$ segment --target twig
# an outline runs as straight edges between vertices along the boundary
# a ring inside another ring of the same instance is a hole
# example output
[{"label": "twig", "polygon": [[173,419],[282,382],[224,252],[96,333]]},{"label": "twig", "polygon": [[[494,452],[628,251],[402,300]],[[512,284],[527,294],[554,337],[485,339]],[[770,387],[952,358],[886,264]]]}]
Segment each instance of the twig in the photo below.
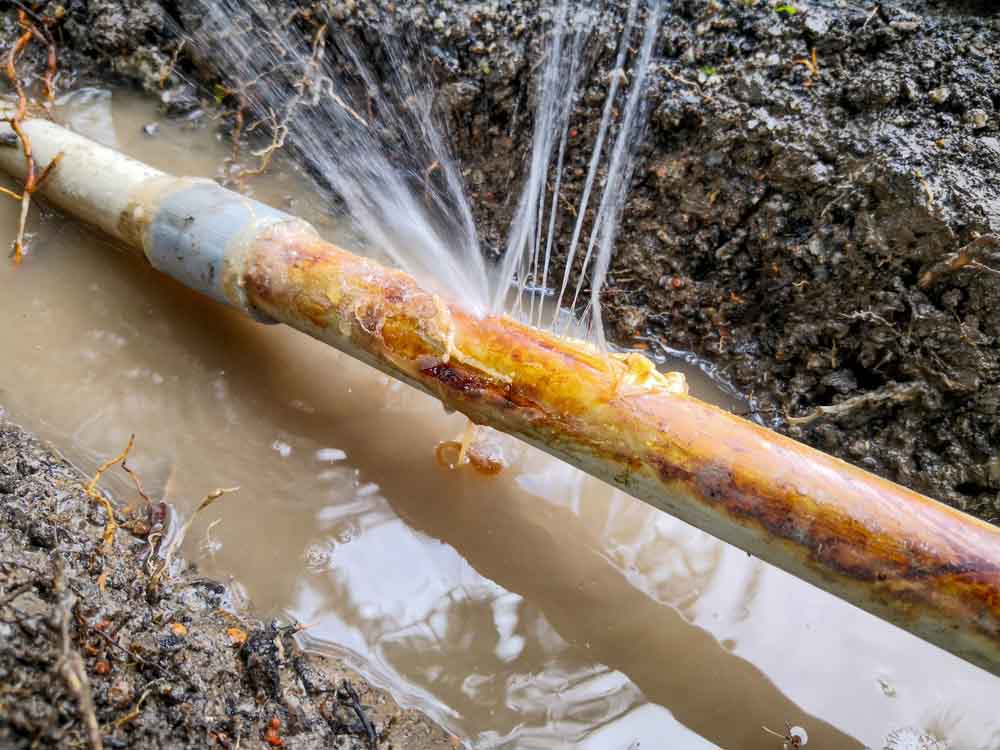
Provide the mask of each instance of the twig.
[{"label": "twig", "polygon": [[70,632],[71,613],[77,597],[65,592],[65,583],[61,564],[57,564],[53,581],[55,590],[62,594],[60,601],[60,614],[61,654],[57,664],[57,670],[71,693],[75,698],[87,730],[88,739],[91,750],[104,750],[89,683],[82,659],[72,643]]}]

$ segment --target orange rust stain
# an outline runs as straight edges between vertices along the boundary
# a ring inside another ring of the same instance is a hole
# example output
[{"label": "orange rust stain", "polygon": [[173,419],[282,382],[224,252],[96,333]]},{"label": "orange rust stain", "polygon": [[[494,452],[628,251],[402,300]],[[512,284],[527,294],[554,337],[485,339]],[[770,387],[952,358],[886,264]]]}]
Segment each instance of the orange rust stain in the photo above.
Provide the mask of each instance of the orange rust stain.
[{"label": "orange rust stain", "polygon": [[[945,506],[688,397],[655,389],[625,394],[618,392],[628,366],[580,345],[496,315],[478,319],[456,306],[447,306],[437,318],[434,299],[409,277],[310,238],[299,241],[266,244],[245,279],[251,299],[279,319],[296,318],[349,337],[354,343],[424,385],[449,406],[467,413],[473,420],[559,447],[571,455],[597,457],[611,476],[641,474],[738,525],[755,529],[763,536],[785,542],[781,556],[798,561],[821,577],[868,584],[871,596],[884,596],[900,618],[916,617],[928,611],[954,618],[974,616],[981,630],[1000,638],[1000,530],[981,524]],[[448,341],[461,356],[449,356]]]},{"label": "orange rust stain", "polygon": [[[679,448],[676,442],[659,443],[646,457],[659,480],[676,490],[679,486],[703,503],[742,524],[756,526],[772,537],[793,543],[800,558],[825,574],[876,585],[892,597],[887,600],[902,618],[916,618],[932,610],[952,613],[957,618],[988,612],[988,617],[978,617],[982,632],[997,638],[1000,634],[1000,536],[990,526],[970,524],[951,509],[753,425],[735,423],[734,417],[714,418],[706,412],[714,408],[681,396],[672,401],[673,430],[678,434],[698,437]],[[721,434],[728,428],[740,430],[741,451],[732,450],[733,436]],[[796,470],[794,483],[775,480]],[[754,440],[763,441],[755,451]]]},{"label": "orange rust stain", "polygon": [[418,335],[411,321],[404,318],[391,317],[385,320],[381,328],[381,339],[384,347],[394,355],[409,360],[414,361],[422,357],[430,357],[440,354]]},{"label": "orange rust stain", "polygon": [[146,229],[152,221],[153,214],[145,209],[141,202],[130,201],[119,215],[117,225],[118,230],[130,252],[135,255],[139,256],[148,264],[148,259],[139,248],[143,248],[143,236]]},{"label": "orange rust stain", "polygon": [[502,472],[505,467],[503,462],[485,453],[480,452],[474,447],[470,448],[468,457],[471,465],[478,473],[487,476],[495,476]]}]

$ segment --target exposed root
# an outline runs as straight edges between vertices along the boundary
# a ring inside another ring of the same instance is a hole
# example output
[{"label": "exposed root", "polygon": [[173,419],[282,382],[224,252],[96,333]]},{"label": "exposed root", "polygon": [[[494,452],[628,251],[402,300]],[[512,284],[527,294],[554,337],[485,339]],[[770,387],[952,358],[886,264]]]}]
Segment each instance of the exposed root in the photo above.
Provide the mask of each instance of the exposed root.
[{"label": "exposed root", "polygon": [[[111,503],[97,488],[97,484],[104,473],[118,463],[124,463],[134,444],[135,435],[131,434],[125,449],[118,456],[102,464],[84,490],[88,497],[93,501],[102,504],[107,514],[107,520],[103,536],[103,551],[110,550],[118,526],[114,513],[114,509]],[[126,471],[132,476],[131,469]]]},{"label": "exposed root", "polygon": [[145,701],[151,693],[153,685],[161,682],[163,678],[157,678],[148,683],[145,689],[131,710],[113,722],[110,729],[115,730],[139,717],[142,706]]},{"label": "exposed root", "polygon": [[901,404],[914,400],[926,394],[927,386],[921,382],[901,384],[892,384],[876,390],[858,395],[836,404],[825,406],[819,406],[811,413],[798,417],[786,416],[786,422],[796,426],[805,426],[824,418],[838,419],[857,413],[868,413],[881,406]]},{"label": "exposed root", "polygon": [[174,71],[180,55],[184,49],[187,42],[187,38],[182,38],[172,54],[169,62],[164,68],[159,79],[158,84],[160,89],[164,89],[167,82]]},{"label": "exposed root", "polygon": [[685,78],[665,67],[662,69],[665,74],[673,80],[688,86],[700,92],[702,87],[699,83]]},{"label": "exposed root", "polygon": [[[272,135],[272,142],[266,147],[251,154],[259,160],[257,166],[252,168],[240,167],[234,177],[241,193],[245,191],[245,178],[262,175],[269,167],[275,153],[283,147],[289,132],[287,118],[281,119],[277,113],[272,110],[269,119]],[[265,121],[258,121],[245,131],[250,133]],[[239,155],[238,139],[234,147],[234,159]],[[241,120],[242,116],[242,103],[236,117]],[[234,134],[237,139],[238,134]]]},{"label": "exposed root", "polygon": [[121,468],[132,480],[140,497],[145,501],[147,505],[152,504],[152,501],[143,488],[140,478],[127,464],[124,457],[121,462]]},{"label": "exposed root", "polygon": [[924,191],[927,199],[927,208],[932,208],[935,203],[935,195],[932,187],[928,181],[924,176],[921,170],[915,168],[913,174],[918,183]]},{"label": "exposed root", "polygon": [[424,197],[425,204],[430,208],[432,201],[433,187],[431,181],[431,177],[436,171],[440,171],[441,167],[439,160],[435,160],[423,171]]},{"label": "exposed root", "polygon": [[820,71],[818,63],[816,48],[812,48],[809,58],[801,58],[793,61],[793,66],[801,65],[806,67],[811,77],[815,77],[819,75]]},{"label": "exposed root", "polygon": [[[268,117],[258,120],[249,127],[244,130],[244,122],[246,106],[246,92],[256,81],[251,81],[240,85],[239,92],[226,91],[225,94],[234,94],[237,100],[236,122],[232,136],[234,144],[230,161],[234,163],[238,162],[240,151],[240,137],[244,134],[248,134],[263,124],[269,124],[272,136],[271,143],[264,148],[252,153],[259,160],[256,167],[241,167],[235,172],[234,179],[240,192],[245,192],[245,182],[248,177],[259,176],[267,170],[276,152],[283,148],[289,132],[289,122],[303,100],[308,90],[315,89],[313,93],[314,104],[322,93],[323,81],[328,80],[318,75],[324,52],[327,26],[324,22],[316,32],[312,40],[313,52],[308,65],[302,76],[295,84],[296,95],[292,96],[281,114],[272,109]],[[331,91],[331,97],[338,99]]]},{"label": "exposed root", "polygon": [[[21,194],[2,188],[3,194],[20,201],[21,205],[18,228],[12,248],[12,257],[15,265],[20,265],[24,256],[24,237],[27,218],[33,193],[37,191],[60,161],[62,154],[58,154],[41,172],[37,172],[30,139],[20,126],[27,115],[28,105],[27,97],[17,72],[17,61],[33,39],[46,45],[48,49],[46,69],[43,76],[45,95],[44,107],[47,112],[51,110],[55,96],[54,82],[58,63],[55,41],[47,27],[57,22],[58,18],[40,17],[18,2],[18,24],[23,31],[8,53],[5,63],[5,73],[16,94],[17,102],[14,114],[6,119],[21,145],[26,164],[26,176]],[[36,20],[41,24],[41,28],[36,24]]]},{"label": "exposed root", "polygon": [[972,268],[993,274],[1000,275],[1000,271],[984,262],[991,254],[996,254],[1000,249],[1000,236],[992,234],[978,237],[973,240],[956,252],[948,255],[940,261],[934,264],[919,277],[918,286],[922,289],[927,289],[933,286],[942,277],[966,267]]}]

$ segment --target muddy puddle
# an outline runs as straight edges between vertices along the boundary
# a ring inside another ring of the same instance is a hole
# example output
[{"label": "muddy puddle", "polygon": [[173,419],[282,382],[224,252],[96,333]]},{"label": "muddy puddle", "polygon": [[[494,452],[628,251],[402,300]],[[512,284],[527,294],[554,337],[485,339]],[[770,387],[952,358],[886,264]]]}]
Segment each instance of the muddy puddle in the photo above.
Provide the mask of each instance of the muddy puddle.
[{"label": "muddy puddle", "polygon": [[[197,518],[183,551],[205,574],[233,581],[259,615],[290,615],[306,624],[309,645],[348,655],[369,677],[479,746],[623,748],[779,748],[782,742],[761,729],[798,725],[809,731],[808,748],[881,747],[888,732],[908,725],[929,730],[961,749],[1000,748],[997,679],[531,449],[505,442],[509,468],[497,477],[440,467],[433,456],[436,443],[461,435],[466,423],[421,395],[287,328],[256,325],[143,268],[82,227],[48,212],[31,220],[31,255],[20,269],[0,268],[0,400],[14,420],[37,432],[88,473],[137,433],[133,464],[151,493],[188,514],[207,491],[219,486],[241,486]],[[75,126],[165,170],[215,177],[229,149],[209,124],[167,122],[142,130],[158,119],[153,104],[129,93],[78,92],[64,110]],[[254,197],[304,215],[332,237],[338,232],[293,170],[254,179]],[[698,394],[737,409],[739,403],[693,369]],[[0,202],[1,242],[12,239],[17,206]],[[128,484],[116,483],[120,497],[132,497]]]}]

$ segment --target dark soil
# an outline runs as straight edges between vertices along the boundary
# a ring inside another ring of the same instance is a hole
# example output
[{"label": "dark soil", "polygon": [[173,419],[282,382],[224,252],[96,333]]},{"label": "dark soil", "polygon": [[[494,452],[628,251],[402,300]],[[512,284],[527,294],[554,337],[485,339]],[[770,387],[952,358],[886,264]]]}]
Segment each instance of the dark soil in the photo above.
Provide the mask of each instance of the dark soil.
[{"label": "dark soil", "polygon": [[0,417],[0,748],[94,748],[93,735],[106,747],[189,748],[453,748],[452,738],[418,712],[401,710],[384,691],[372,687],[341,661],[302,653],[294,641],[295,627],[257,621],[236,609],[227,587],[189,572],[154,583],[149,573],[159,519],[166,518],[162,504],[142,505],[132,514],[121,513],[113,547],[103,553],[104,510],[83,493],[84,477],[24,432]]},{"label": "dark soil", "polygon": [[[605,299],[611,338],[626,346],[644,335],[715,364],[730,385],[752,399],[754,417],[780,431],[993,522],[1000,522],[1000,181],[1000,14],[991,2],[900,0],[873,5],[815,0],[782,5],[752,0],[680,0],[667,4],[650,95],[654,109],[628,202]],[[392,3],[334,3],[323,7],[286,2],[291,22],[315,26],[318,18],[350,34],[376,70],[386,74],[385,41],[401,37],[413,42],[448,108],[448,125],[488,247],[499,248],[512,213],[530,133],[534,72],[549,14],[521,0],[492,4],[411,0]],[[198,29],[197,1],[72,0],[58,28],[72,70],[106,78],[109,70],[136,80],[161,98],[169,111],[190,112],[210,101],[221,73],[189,43],[177,52],[182,36]],[[572,204],[581,190],[624,11],[614,2],[588,48],[589,79],[574,120],[562,190]]]}]

